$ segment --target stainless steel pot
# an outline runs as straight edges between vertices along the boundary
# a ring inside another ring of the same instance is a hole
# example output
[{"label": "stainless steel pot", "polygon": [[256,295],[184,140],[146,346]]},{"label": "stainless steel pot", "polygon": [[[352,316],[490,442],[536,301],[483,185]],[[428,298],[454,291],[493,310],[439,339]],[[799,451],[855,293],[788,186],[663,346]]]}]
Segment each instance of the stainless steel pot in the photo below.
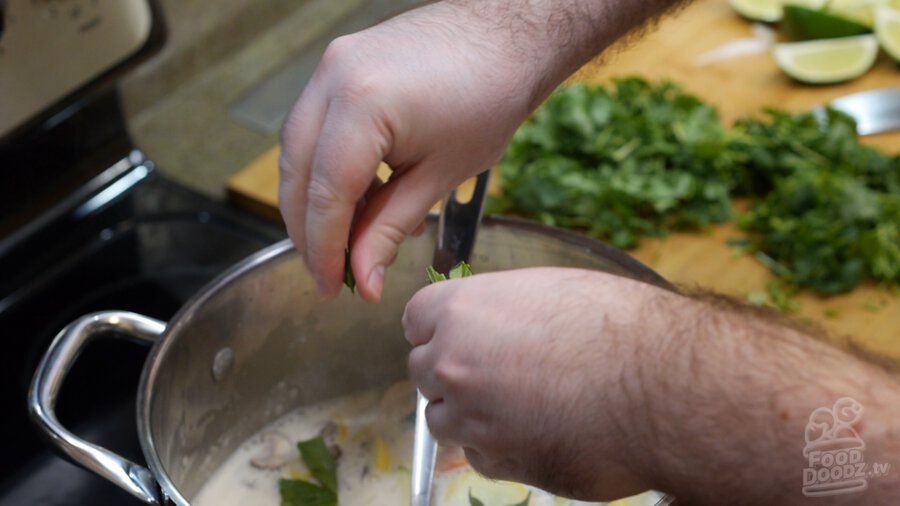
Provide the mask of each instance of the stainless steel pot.
[{"label": "stainless steel pot", "polygon": [[[82,317],[61,330],[39,365],[30,391],[29,406],[34,421],[64,456],[104,477],[149,504],[187,504],[219,465],[246,439],[269,422],[299,406],[374,387],[388,385],[405,377],[409,347],[402,337],[400,317],[409,297],[426,282],[425,269],[432,261],[437,227],[433,218],[425,235],[405,241],[386,279],[383,301],[372,306],[345,290],[337,299],[326,303],[316,297],[312,280],[288,241],[278,243],[246,259],[206,287],[166,323],[127,312],[101,312]],[[109,330],[154,344],[145,365],[139,387],[137,422],[140,441],[149,469],[76,437],[59,423],[54,413],[55,400],[69,368],[86,343]],[[483,223],[472,259],[473,270],[482,272],[547,265],[579,267],[606,271],[663,286],[667,283],[648,268],[618,250],[574,234],[519,220],[488,218]]]}]

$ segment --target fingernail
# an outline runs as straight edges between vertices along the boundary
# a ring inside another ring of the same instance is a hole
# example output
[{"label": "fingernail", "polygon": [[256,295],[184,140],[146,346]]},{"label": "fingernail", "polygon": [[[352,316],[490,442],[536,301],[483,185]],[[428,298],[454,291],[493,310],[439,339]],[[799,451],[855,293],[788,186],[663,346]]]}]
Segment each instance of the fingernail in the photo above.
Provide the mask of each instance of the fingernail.
[{"label": "fingernail", "polygon": [[333,288],[327,281],[327,280],[317,273],[313,276],[317,288],[317,292],[319,296],[327,299],[333,297]]},{"label": "fingernail", "polygon": [[372,270],[368,276],[367,283],[371,292],[378,295],[380,297],[383,287],[385,268],[383,265],[376,265]]},{"label": "fingernail", "polygon": [[401,325],[404,330],[404,337],[407,342],[412,346],[412,342],[410,332],[407,326],[408,320],[407,312],[405,309],[401,319]]},{"label": "fingernail", "polygon": [[321,276],[317,274],[314,275],[314,280],[316,284],[318,295],[323,297],[326,296],[327,290],[327,285]]}]

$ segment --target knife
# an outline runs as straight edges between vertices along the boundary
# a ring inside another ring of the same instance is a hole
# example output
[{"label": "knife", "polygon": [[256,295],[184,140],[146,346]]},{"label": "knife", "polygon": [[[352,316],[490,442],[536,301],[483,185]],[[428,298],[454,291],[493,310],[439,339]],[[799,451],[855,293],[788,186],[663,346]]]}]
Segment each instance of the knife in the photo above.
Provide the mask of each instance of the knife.
[{"label": "knife", "polygon": [[[478,225],[481,220],[483,205],[486,196],[490,170],[487,170],[477,176],[472,198],[465,204],[457,200],[456,190],[452,191],[444,201],[439,218],[437,245],[434,254],[432,266],[440,273],[448,275],[451,268],[459,262],[468,262],[474,245]],[[417,390],[417,398],[414,435],[411,490],[411,506],[429,506],[437,451],[437,443],[428,429],[425,414],[428,401]]]},{"label": "knife", "polygon": [[[829,104],[831,108],[845,113],[852,117],[857,123],[857,134],[863,136],[900,130],[900,87],[893,87],[856,93],[836,99]],[[824,113],[824,108],[817,108],[814,112],[821,120]]]}]

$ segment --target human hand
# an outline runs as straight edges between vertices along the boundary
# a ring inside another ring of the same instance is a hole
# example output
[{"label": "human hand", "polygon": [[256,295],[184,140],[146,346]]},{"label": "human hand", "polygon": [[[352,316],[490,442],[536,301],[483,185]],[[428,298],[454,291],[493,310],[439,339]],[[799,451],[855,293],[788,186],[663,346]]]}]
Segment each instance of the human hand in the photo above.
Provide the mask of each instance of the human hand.
[{"label": "human hand", "polygon": [[865,463],[900,467],[900,440],[897,427],[900,379],[896,374],[845,352],[778,316],[724,297],[701,293],[685,296],[609,274],[572,269],[542,268],[476,275],[426,286],[410,300],[403,318],[407,338],[414,346],[409,358],[410,377],[431,402],[426,412],[429,427],[440,441],[463,447],[471,465],[489,477],[527,482],[560,495],[586,500],[609,500],[651,488],[668,493],[689,504],[757,504],[823,505],[894,504],[900,496],[900,480],[893,474],[870,480],[866,493],[847,493],[829,498],[805,496],[802,492],[806,469],[813,466],[804,451],[810,414],[847,396],[866,408],[859,431],[866,444]]},{"label": "human hand", "polygon": [[[279,203],[289,234],[316,279],[321,295],[334,296],[340,289],[344,271],[344,250],[352,229],[352,267],[361,296],[370,302],[380,299],[385,268],[391,264],[402,240],[419,226],[432,205],[465,179],[492,166],[498,159],[516,127],[526,118],[535,100],[538,74],[513,56],[503,35],[467,9],[439,2],[405,14],[357,34],[339,38],[329,46],[319,66],[288,118],[283,129]],[[374,175],[381,160],[394,170],[389,181],[383,185]]]},{"label": "human hand", "polygon": [[426,286],[411,299],[404,314],[406,337],[414,346],[409,359],[410,376],[430,402],[426,413],[429,427],[440,442],[462,446],[474,468],[490,477],[526,482],[558,494],[585,500],[605,500],[630,495],[650,488],[651,463],[646,461],[652,449],[639,447],[646,429],[643,379],[657,369],[653,365],[670,329],[654,312],[663,305],[676,307],[684,297],[652,286],[603,273],[573,269],[541,268],[485,274]]}]

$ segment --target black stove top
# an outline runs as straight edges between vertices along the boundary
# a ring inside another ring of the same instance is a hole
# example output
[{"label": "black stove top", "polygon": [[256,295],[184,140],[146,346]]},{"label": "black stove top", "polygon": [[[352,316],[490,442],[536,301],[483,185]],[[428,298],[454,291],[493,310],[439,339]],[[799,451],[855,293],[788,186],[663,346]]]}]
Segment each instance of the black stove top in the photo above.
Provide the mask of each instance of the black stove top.
[{"label": "black stove top", "polygon": [[[142,504],[125,492],[54,454],[27,417],[26,395],[36,366],[55,334],[76,317],[98,310],[129,310],[166,321],[190,297],[219,273],[257,250],[285,237],[281,226],[258,220],[171,182],[156,172],[135,150],[67,195],[62,206],[18,229],[18,234],[0,235],[0,337],[3,343],[0,362],[0,432],[4,436],[0,448],[0,506],[25,505],[108,505]],[[62,423],[78,435],[142,464],[135,426],[135,394],[147,347],[120,340],[100,340],[89,345],[72,369],[61,392],[56,410]]]}]

